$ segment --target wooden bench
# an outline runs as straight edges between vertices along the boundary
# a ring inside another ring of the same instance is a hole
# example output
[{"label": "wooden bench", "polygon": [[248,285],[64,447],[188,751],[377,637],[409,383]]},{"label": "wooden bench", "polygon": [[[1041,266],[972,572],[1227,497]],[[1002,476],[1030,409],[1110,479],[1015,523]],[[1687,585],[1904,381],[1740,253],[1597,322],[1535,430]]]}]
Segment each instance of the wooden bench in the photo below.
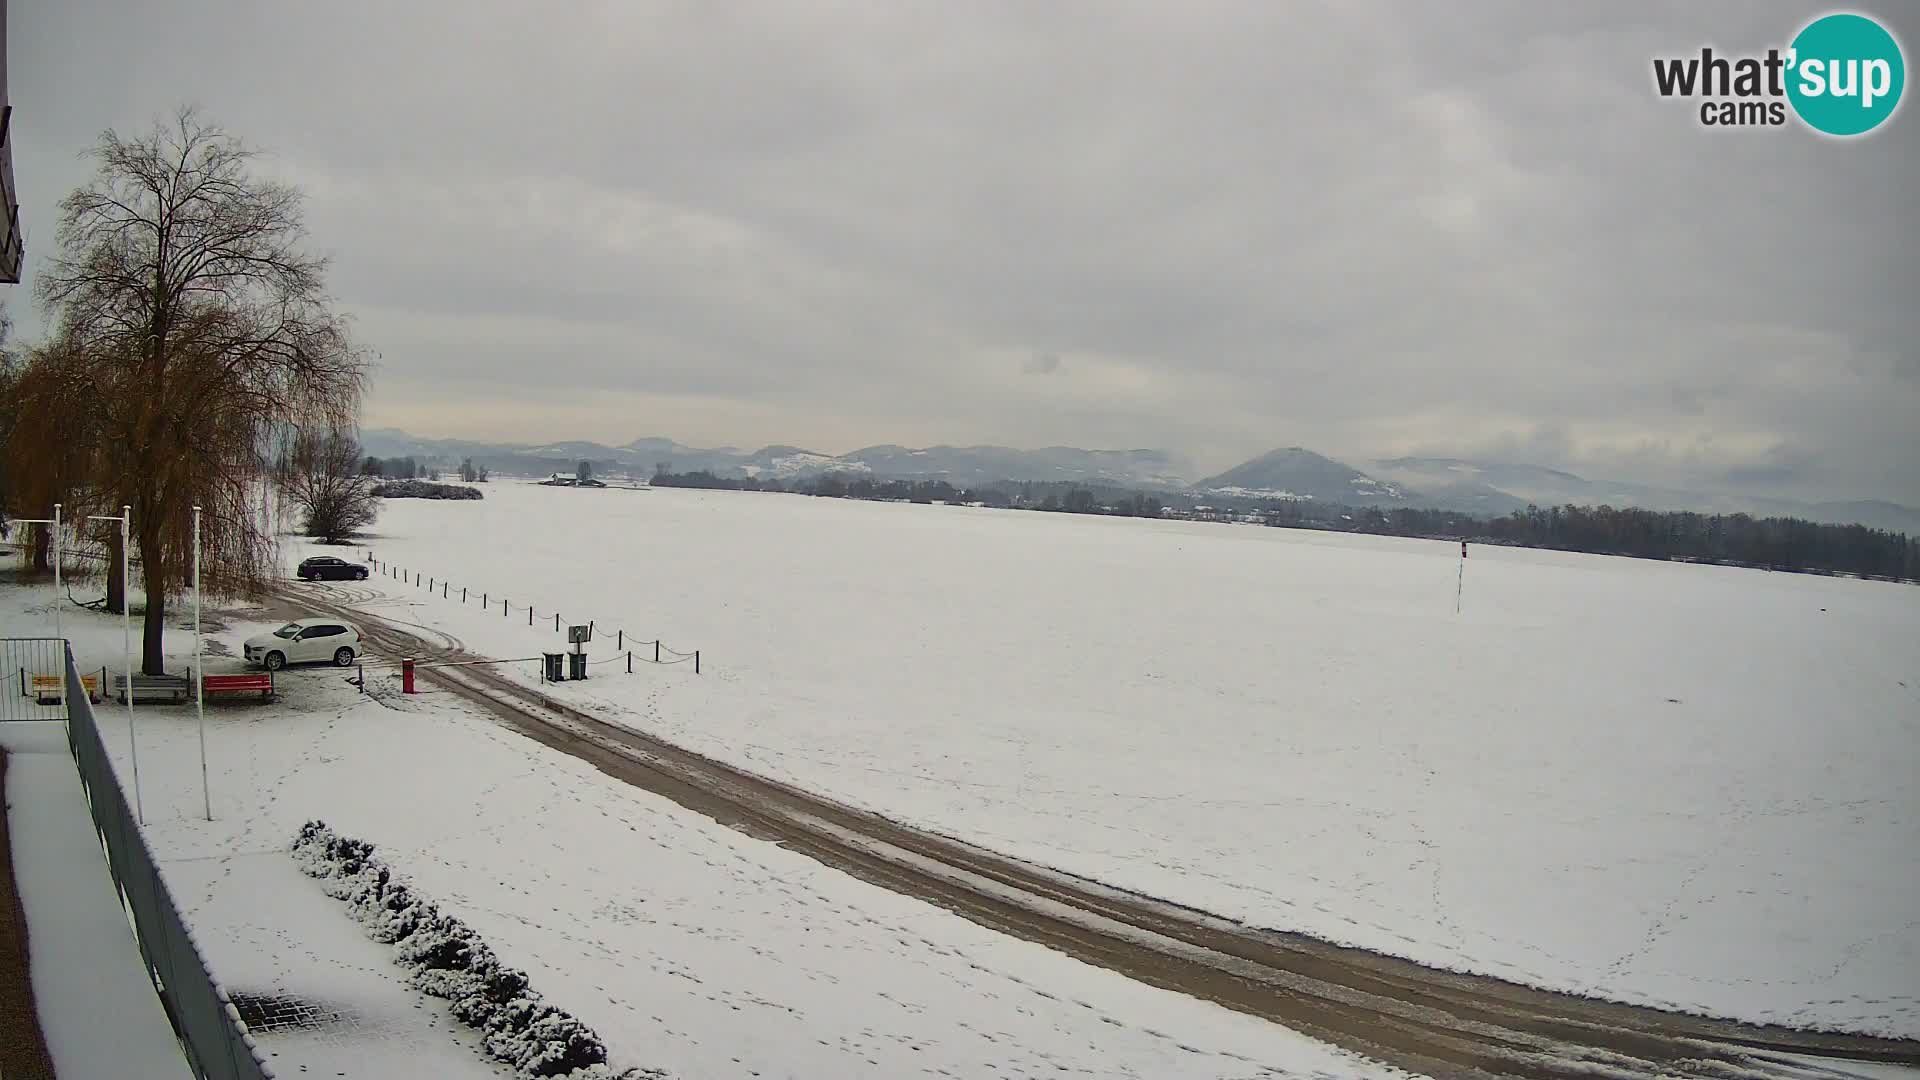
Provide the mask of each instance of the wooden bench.
[{"label": "wooden bench", "polygon": [[[64,692],[65,682],[64,677],[55,675],[33,675],[31,679],[32,695],[36,703],[42,705],[60,704]],[[99,679],[95,674],[81,675],[81,682],[90,701],[99,702]]]},{"label": "wooden bench", "polygon": [[203,694],[210,696],[227,693],[243,693],[256,692],[262,694],[262,700],[272,700],[275,694],[274,680],[271,671],[258,673],[209,674],[202,677]]},{"label": "wooden bench", "polygon": [[[135,674],[132,679],[132,691],[135,702],[148,701],[158,701],[178,704],[186,701],[190,695],[191,684],[186,678],[178,676],[151,676],[143,674]],[[127,677],[123,675],[114,677],[114,692],[118,700],[124,703],[127,699]]]}]

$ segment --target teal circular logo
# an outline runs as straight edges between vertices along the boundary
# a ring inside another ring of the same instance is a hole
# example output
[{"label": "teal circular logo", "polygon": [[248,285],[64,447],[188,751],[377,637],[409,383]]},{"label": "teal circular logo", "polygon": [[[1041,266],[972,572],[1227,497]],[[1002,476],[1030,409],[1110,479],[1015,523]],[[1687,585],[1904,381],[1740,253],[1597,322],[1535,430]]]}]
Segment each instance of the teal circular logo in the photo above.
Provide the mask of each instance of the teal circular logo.
[{"label": "teal circular logo", "polygon": [[1855,13],[1826,14],[1805,26],[1790,43],[1787,95],[1799,118],[1816,130],[1832,136],[1855,136],[1871,131],[1889,118],[1898,106],[1904,87],[1904,60],[1896,39],[1875,20]]}]

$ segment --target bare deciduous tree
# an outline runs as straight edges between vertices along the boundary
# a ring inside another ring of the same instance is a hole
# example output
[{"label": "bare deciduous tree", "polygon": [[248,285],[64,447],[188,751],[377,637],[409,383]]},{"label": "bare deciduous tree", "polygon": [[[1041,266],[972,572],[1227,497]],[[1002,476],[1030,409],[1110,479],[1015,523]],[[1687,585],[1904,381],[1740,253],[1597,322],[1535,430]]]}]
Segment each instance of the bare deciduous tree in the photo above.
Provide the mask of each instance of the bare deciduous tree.
[{"label": "bare deciduous tree", "polygon": [[296,188],[253,175],[253,150],[185,108],[137,138],[105,132],[93,151],[99,169],[92,181],[63,200],[57,238],[60,252],[40,274],[38,292],[87,371],[102,440],[90,484],[105,506],[130,505],[146,595],[142,663],[146,673],[162,672],[166,598],[183,584],[191,541],[191,506],[204,506],[203,583],[214,592],[254,594],[264,587],[272,562],[272,535],[256,513],[270,442],[289,427],[333,431],[348,427],[358,410],[367,364],[324,292],[325,259],[303,252],[302,199]]},{"label": "bare deciduous tree", "polygon": [[363,473],[361,450],[352,436],[337,432],[302,432],[294,438],[280,476],[281,490],[291,504],[303,514],[302,529],[308,535],[332,543],[348,538],[375,520],[380,502],[372,493],[372,479]]}]

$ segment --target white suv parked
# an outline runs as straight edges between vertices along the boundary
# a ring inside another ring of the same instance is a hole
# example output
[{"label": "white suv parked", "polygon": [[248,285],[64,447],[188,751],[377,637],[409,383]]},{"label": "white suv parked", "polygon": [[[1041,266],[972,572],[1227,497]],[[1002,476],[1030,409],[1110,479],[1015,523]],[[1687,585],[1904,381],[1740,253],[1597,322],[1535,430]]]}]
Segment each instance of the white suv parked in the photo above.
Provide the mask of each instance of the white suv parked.
[{"label": "white suv parked", "polygon": [[314,618],[293,621],[270,634],[250,638],[243,644],[247,662],[260,664],[270,671],[278,670],[291,663],[330,661],[341,668],[350,665],[360,651],[361,637],[356,627],[331,619]]}]

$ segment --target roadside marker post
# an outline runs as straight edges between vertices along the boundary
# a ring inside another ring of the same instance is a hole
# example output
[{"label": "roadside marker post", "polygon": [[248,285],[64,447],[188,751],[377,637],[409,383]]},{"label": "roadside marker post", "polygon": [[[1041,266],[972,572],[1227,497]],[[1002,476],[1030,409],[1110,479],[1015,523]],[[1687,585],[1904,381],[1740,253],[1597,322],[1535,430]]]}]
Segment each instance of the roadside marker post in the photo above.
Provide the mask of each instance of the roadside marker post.
[{"label": "roadside marker post", "polygon": [[1456,593],[1456,614],[1460,614],[1464,575],[1464,568],[1467,557],[1467,541],[1461,540],[1460,562],[1457,576]]}]

